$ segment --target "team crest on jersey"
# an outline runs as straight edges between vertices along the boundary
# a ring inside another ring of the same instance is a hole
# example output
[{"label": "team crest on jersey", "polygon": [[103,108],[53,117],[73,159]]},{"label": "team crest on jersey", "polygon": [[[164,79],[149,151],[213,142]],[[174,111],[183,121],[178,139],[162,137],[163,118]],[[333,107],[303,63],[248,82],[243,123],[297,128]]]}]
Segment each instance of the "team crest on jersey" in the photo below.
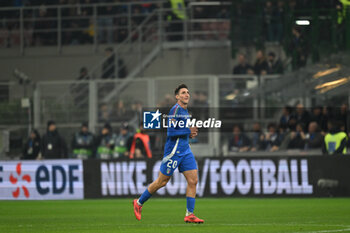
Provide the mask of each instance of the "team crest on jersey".
[{"label": "team crest on jersey", "polygon": [[167,174],[170,174],[171,170],[170,168],[167,168]]}]

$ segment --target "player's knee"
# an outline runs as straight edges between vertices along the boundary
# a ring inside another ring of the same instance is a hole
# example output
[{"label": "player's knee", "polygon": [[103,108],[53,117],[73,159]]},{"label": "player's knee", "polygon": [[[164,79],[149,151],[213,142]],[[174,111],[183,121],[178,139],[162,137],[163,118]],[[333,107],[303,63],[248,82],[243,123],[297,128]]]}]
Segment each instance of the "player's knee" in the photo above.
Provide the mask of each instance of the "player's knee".
[{"label": "player's knee", "polygon": [[192,186],[196,186],[198,182],[198,178],[192,178],[188,180],[188,185]]}]

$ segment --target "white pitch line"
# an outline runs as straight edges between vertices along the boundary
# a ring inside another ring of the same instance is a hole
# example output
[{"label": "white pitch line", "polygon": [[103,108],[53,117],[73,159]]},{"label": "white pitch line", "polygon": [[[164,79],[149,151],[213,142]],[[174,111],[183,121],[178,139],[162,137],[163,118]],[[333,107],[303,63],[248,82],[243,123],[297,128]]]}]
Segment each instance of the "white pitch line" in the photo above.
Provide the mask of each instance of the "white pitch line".
[{"label": "white pitch line", "polygon": [[310,232],[292,232],[295,233],[326,233],[341,232],[346,232],[346,231],[350,232],[350,228],[345,229],[331,230],[312,231]]},{"label": "white pitch line", "polygon": [[[346,227],[346,229],[329,230],[309,231],[308,232],[304,231],[292,232],[293,233],[327,233],[346,232],[350,232],[350,230],[349,225],[332,225],[312,224],[306,224],[288,223],[284,224],[274,223],[263,223],[251,224],[247,223],[247,224],[242,223],[232,224],[205,224],[205,222],[204,225],[226,226],[276,226],[303,226],[308,227],[306,226],[313,227],[311,226],[318,227]],[[187,227],[190,225],[186,224],[142,224],[142,227],[149,226],[165,227],[178,226]],[[128,224],[124,224],[126,225],[119,225],[122,226],[132,226]],[[134,226],[136,225],[131,225]],[[196,225],[191,225],[194,226]]]},{"label": "white pitch line", "polygon": [[[286,223],[284,224],[278,223],[231,223],[233,224],[227,223],[221,223],[216,224],[212,223],[204,223],[205,225],[220,226],[274,226],[300,226],[329,227],[345,227],[348,229],[342,229],[342,231],[350,229],[349,227],[350,227],[349,225],[338,225],[334,224],[330,225],[318,224],[312,224],[303,223],[305,224],[291,223]],[[179,226],[188,226],[188,224],[180,223],[178,224],[142,224],[143,228],[145,226],[156,226],[160,227]],[[133,224],[121,224],[118,226],[136,226]],[[307,233],[315,233],[313,232],[304,232]],[[320,233],[322,233],[322,231],[321,230]],[[315,232],[319,232],[319,231],[317,231]]]}]

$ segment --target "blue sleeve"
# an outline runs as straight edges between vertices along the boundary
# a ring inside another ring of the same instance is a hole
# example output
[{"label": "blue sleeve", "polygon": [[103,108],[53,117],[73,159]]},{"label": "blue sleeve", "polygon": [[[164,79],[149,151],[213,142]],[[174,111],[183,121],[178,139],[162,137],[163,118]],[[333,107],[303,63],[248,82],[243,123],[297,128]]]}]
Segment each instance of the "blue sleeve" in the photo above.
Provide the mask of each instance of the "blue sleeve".
[{"label": "blue sleeve", "polygon": [[[172,126],[168,128],[167,132],[167,136],[171,136],[169,137],[176,136],[184,136],[189,135],[191,134],[191,130],[187,127],[180,127],[178,126],[174,127]],[[179,121],[184,120],[182,121],[186,122],[186,120],[183,116],[182,118],[183,115],[187,114],[187,113],[182,112],[181,109],[176,110],[176,108],[172,108],[170,111],[169,116],[175,115],[169,119],[175,119],[175,121]],[[178,115],[182,115],[180,118]]]}]

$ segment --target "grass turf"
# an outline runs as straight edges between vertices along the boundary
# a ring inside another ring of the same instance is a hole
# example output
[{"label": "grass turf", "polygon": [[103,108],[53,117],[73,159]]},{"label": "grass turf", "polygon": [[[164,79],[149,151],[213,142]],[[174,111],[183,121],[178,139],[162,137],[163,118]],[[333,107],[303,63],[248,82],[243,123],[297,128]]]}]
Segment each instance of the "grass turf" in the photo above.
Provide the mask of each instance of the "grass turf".
[{"label": "grass turf", "polygon": [[143,209],[142,221],[138,222],[134,217],[131,199],[88,200],[74,201],[0,201],[0,233],[25,232],[63,232],[67,233],[74,232],[172,232],[229,232],[246,233],[255,232],[281,233],[288,232],[292,233],[303,232],[321,233],[332,232],[350,232],[350,199],[267,199],[229,198],[197,198],[195,213],[206,221],[203,225],[183,223],[186,203],[185,199],[152,198],[146,203]]}]

